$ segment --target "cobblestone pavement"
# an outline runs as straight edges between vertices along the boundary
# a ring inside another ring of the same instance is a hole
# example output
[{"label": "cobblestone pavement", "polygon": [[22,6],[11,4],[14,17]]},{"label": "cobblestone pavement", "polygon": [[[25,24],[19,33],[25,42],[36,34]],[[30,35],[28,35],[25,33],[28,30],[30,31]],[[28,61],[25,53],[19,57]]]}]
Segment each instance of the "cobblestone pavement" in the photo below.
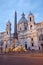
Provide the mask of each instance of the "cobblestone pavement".
[{"label": "cobblestone pavement", "polygon": [[[0,55],[0,65],[43,65],[43,57],[39,56],[41,57],[37,56],[33,56],[33,54],[28,55],[30,54],[14,54],[8,55],[10,54],[6,55]],[[37,55],[38,55],[38,54],[37,53]],[[39,55],[40,55],[40,54],[39,53]],[[42,53],[42,55],[43,55],[43,54]]]}]

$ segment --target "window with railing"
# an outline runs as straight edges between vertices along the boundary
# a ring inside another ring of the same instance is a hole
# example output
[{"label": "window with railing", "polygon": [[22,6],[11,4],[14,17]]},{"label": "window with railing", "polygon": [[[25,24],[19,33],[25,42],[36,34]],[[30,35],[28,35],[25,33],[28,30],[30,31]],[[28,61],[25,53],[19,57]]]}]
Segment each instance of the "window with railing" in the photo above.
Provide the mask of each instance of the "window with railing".
[{"label": "window with railing", "polygon": [[30,29],[32,29],[32,25],[30,25]]},{"label": "window with railing", "polygon": [[39,37],[39,41],[43,41],[43,35],[42,33]]},{"label": "window with railing", "polygon": [[34,46],[34,43],[32,43],[32,46]]}]

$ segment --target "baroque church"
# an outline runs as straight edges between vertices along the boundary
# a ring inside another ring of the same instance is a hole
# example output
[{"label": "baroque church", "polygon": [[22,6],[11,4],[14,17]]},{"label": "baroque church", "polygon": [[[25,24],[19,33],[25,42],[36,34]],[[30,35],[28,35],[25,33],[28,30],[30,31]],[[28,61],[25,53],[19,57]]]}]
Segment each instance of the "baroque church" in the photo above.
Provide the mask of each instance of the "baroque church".
[{"label": "baroque church", "polygon": [[15,45],[15,47],[20,46],[18,45],[25,47],[27,49],[33,50],[31,49],[38,50],[43,50],[43,22],[37,23],[35,23],[34,16],[31,12],[30,12],[28,16],[28,21],[26,18],[24,13],[22,13],[21,18],[17,24],[17,12],[15,12],[15,16],[14,25],[14,33],[11,33],[11,22],[9,20],[6,24],[6,28],[5,32],[1,32],[0,35],[0,50],[1,48],[3,52],[4,52],[6,48],[12,47],[12,43],[13,45],[12,40],[16,40]]}]

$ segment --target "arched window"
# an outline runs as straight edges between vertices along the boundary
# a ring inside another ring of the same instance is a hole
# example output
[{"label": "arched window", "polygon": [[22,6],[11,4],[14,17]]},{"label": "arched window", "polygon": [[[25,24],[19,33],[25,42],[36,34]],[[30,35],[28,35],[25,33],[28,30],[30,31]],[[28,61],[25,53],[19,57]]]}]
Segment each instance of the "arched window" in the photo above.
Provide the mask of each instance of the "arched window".
[{"label": "arched window", "polygon": [[27,27],[25,27],[25,30],[27,30]]},{"label": "arched window", "polygon": [[33,41],[33,38],[31,38],[31,41]]},{"label": "arched window", "polygon": [[30,29],[32,29],[32,25],[30,25]]},{"label": "arched window", "polygon": [[31,18],[30,16],[30,20],[31,22]]},{"label": "arched window", "polygon": [[39,40],[42,41],[43,41],[43,35],[42,33],[39,37]]},{"label": "arched window", "polygon": [[8,30],[7,33],[8,35]]},{"label": "arched window", "polygon": [[21,26],[20,29],[21,31]]},{"label": "arched window", "polygon": [[32,46],[34,46],[34,43],[32,43]]}]

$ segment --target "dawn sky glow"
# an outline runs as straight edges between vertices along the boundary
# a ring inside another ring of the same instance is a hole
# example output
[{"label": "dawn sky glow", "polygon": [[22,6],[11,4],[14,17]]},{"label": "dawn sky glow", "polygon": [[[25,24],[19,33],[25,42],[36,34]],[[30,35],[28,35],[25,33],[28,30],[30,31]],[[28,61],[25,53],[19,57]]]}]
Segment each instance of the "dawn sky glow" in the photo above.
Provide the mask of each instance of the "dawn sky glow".
[{"label": "dawn sky glow", "polygon": [[43,0],[1,0],[0,3],[0,32],[5,31],[6,27],[6,24],[8,20],[10,20],[12,25],[12,33],[14,29],[13,30],[14,24],[14,13],[16,9],[17,13],[17,20],[18,22],[21,17],[22,12],[24,12],[26,17],[27,18],[29,14],[30,10],[32,12],[35,17],[35,21],[36,23],[39,22],[43,21]]}]

